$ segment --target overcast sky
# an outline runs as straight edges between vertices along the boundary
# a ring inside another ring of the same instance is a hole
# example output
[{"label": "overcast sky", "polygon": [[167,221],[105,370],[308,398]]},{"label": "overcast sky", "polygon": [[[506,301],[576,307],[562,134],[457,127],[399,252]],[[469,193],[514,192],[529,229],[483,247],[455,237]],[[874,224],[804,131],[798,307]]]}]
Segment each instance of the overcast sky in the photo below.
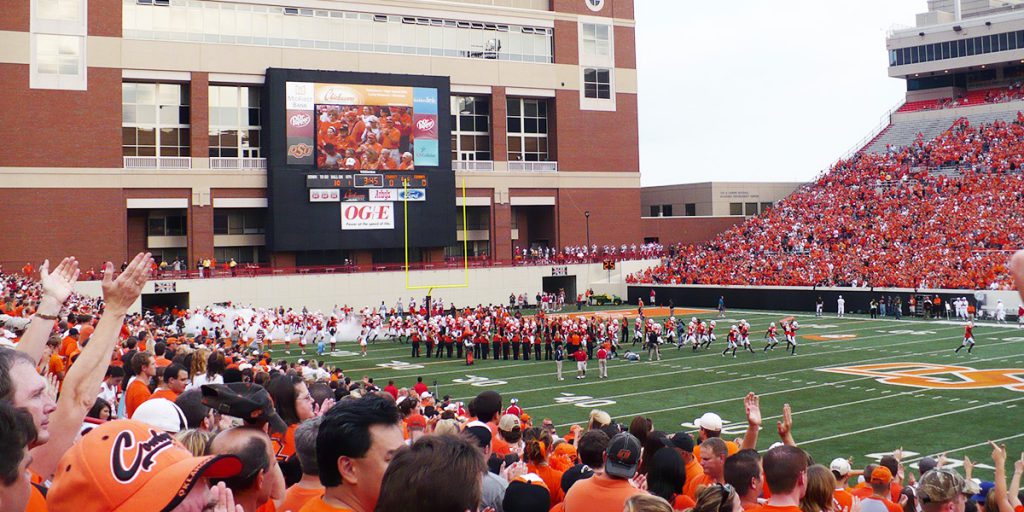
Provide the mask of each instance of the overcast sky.
[{"label": "overcast sky", "polygon": [[905,82],[887,76],[886,31],[895,24],[913,26],[915,13],[927,11],[926,0],[789,0],[775,3],[764,0],[703,1],[693,0],[635,0],[639,94],[640,154],[643,186],[706,181],[809,181],[869,133],[904,95]]}]

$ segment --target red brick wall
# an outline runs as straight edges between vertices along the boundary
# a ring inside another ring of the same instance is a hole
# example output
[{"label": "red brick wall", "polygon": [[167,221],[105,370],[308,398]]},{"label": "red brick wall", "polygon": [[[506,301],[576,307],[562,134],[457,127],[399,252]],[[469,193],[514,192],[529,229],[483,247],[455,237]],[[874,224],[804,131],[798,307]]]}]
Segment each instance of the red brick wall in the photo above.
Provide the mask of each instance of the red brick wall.
[{"label": "red brick wall", "polygon": [[202,72],[195,72],[191,73],[190,91],[191,157],[209,158],[209,124],[208,73]]},{"label": "red brick wall", "polygon": [[607,244],[638,243],[642,240],[640,220],[636,213],[640,203],[640,188],[632,189],[559,189],[557,202],[558,236],[557,247],[586,243],[586,220],[584,212],[590,210],[590,236],[591,244],[603,245]]},{"label": "red brick wall", "polygon": [[745,220],[741,215],[734,217],[657,217],[645,218],[641,219],[643,238],[657,238],[660,243],[665,244],[685,243],[687,244],[704,242],[713,238],[718,234],[723,232]]},{"label": "red brick wall", "polygon": [[560,171],[598,171],[605,172],[616,171],[639,172],[637,94],[616,94],[617,111],[611,112],[580,110],[580,96],[578,91],[559,90],[555,93],[557,137],[554,141]]},{"label": "red brick wall", "polygon": [[510,260],[512,256],[511,225],[511,208],[509,204],[492,204],[491,211],[492,226],[490,232],[490,239],[492,251],[492,259],[503,260]]},{"label": "red brick wall", "polygon": [[122,2],[119,0],[89,0],[88,5],[88,33],[92,36],[122,37]]},{"label": "red brick wall", "polygon": [[507,111],[507,100],[505,91],[505,87],[496,87],[492,87],[491,106],[492,159],[495,161],[507,161],[507,127],[506,123]]},{"label": "red brick wall", "polygon": [[83,271],[93,267],[98,271],[104,261],[113,261],[119,264],[125,259],[127,247],[127,217],[121,189],[93,189],[83,190],[61,189],[22,189],[0,188],[0,213],[9,229],[16,228],[10,243],[0,244],[0,260],[8,270],[21,267],[27,261],[32,261],[35,267],[46,258],[58,263],[64,256],[75,256],[81,263]]},{"label": "red brick wall", "polygon": [[188,243],[189,261],[195,261],[200,258],[214,258],[214,234],[213,217],[214,209],[212,205],[204,206],[190,205],[188,212]]},{"label": "red brick wall", "polygon": [[212,189],[211,194],[212,198],[265,198],[267,195],[266,189],[248,188],[249,189],[240,188],[238,189]]},{"label": "red brick wall", "polygon": [[[25,167],[89,167],[122,168],[121,147],[121,69],[88,68],[88,91],[76,91],[29,89],[29,65],[0,64],[0,111],[0,135],[4,148],[0,153],[0,166]],[[47,150],[45,144],[57,144],[60,150]],[[57,152],[64,154],[67,158],[54,158]]]},{"label": "red brick wall", "polygon": [[614,47],[615,64],[616,68],[636,69],[636,53],[635,28],[616,26],[614,28]]},{"label": "red brick wall", "polygon": [[566,64],[577,65],[579,62],[579,46],[578,23],[573,21],[556,20],[554,28],[554,60],[556,64]]},{"label": "red brick wall", "polygon": [[[3,9],[3,14],[0,18],[0,30],[26,32],[30,31],[30,2],[27,0],[20,0],[16,1],[4,2]],[[25,263],[23,261],[18,268]]]},{"label": "red brick wall", "polygon": [[133,255],[146,250],[148,244],[146,231],[147,229],[148,216],[146,210],[133,210],[127,210],[127,254]]},{"label": "red brick wall", "polygon": [[551,0],[551,11],[560,12],[582,15],[612,17],[623,19],[633,19],[634,14],[633,10],[634,0],[606,0],[605,5],[601,11],[597,12],[592,11],[585,5],[584,0]]}]

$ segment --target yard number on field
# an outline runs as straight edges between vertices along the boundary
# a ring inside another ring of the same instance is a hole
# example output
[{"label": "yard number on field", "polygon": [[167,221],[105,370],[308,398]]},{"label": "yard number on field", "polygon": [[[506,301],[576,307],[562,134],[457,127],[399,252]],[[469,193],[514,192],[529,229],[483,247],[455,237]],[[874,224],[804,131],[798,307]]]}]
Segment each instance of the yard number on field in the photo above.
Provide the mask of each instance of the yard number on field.
[{"label": "yard number on field", "polygon": [[486,377],[471,375],[466,375],[466,378],[453,379],[453,382],[457,384],[466,384],[477,387],[482,387],[499,386],[507,384],[507,382],[502,380],[490,379]]},{"label": "yard number on field", "polygon": [[555,400],[556,404],[569,405],[569,404],[583,408],[600,407],[617,404],[614,400],[604,399],[595,399],[594,397],[583,395],[578,395],[563,392],[560,397],[556,397]]},{"label": "yard number on field", "polygon": [[915,330],[879,330],[878,333],[888,334],[895,335],[913,335],[917,336],[922,335],[931,335],[936,334],[935,331],[923,330],[919,331]]},{"label": "yard number on field", "polygon": [[[947,463],[942,467],[953,469],[958,468],[963,466],[963,459],[950,458],[947,454]],[[893,455],[893,452],[883,452],[881,453],[873,453],[865,455],[866,458],[876,461],[880,461],[883,456]],[[922,454],[916,452],[904,450],[903,455],[904,459],[913,458],[918,459],[923,458]],[[993,466],[980,463],[975,463],[974,467],[977,468],[990,470],[994,470]],[[917,470],[918,467],[917,461],[908,465],[912,468]]]},{"label": "yard number on field", "polygon": [[402,361],[394,361],[394,360],[388,363],[380,363],[375,366],[400,371],[419,369],[425,368],[423,367],[425,366],[417,364],[413,364]]}]

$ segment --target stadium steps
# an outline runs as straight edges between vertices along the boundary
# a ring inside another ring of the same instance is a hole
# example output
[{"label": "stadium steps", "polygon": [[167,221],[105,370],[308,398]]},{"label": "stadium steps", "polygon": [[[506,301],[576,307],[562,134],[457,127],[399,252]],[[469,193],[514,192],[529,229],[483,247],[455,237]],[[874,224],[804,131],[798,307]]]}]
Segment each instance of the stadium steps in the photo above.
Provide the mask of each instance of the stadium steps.
[{"label": "stadium steps", "polygon": [[872,142],[865,147],[863,153],[884,153],[887,145],[895,147],[902,147],[912,144],[916,139],[918,133],[922,134],[925,141],[931,140],[952,126],[955,121],[961,117],[965,117],[972,126],[990,123],[998,120],[1010,122],[1016,119],[1017,109],[998,112],[991,112],[963,115],[958,115],[958,109],[948,109],[950,115],[935,119],[902,119],[898,116],[893,116],[891,125],[886,129]]}]

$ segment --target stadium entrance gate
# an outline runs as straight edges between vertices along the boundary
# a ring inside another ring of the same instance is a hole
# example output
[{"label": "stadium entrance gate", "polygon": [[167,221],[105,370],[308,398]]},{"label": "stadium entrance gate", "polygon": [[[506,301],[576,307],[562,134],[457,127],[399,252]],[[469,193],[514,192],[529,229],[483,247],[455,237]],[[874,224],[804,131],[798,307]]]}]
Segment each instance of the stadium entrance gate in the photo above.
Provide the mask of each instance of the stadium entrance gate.
[{"label": "stadium entrance gate", "polygon": [[563,290],[565,294],[566,303],[573,303],[576,299],[577,289],[576,276],[572,275],[568,276],[550,276],[542,278],[542,288],[545,293],[552,293],[556,294]]},{"label": "stadium entrance gate", "polygon": [[188,292],[177,292],[173,293],[161,293],[143,294],[141,298],[143,310],[151,310],[156,307],[161,307],[168,309],[175,307],[182,309],[188,309],[190,306]]}]

